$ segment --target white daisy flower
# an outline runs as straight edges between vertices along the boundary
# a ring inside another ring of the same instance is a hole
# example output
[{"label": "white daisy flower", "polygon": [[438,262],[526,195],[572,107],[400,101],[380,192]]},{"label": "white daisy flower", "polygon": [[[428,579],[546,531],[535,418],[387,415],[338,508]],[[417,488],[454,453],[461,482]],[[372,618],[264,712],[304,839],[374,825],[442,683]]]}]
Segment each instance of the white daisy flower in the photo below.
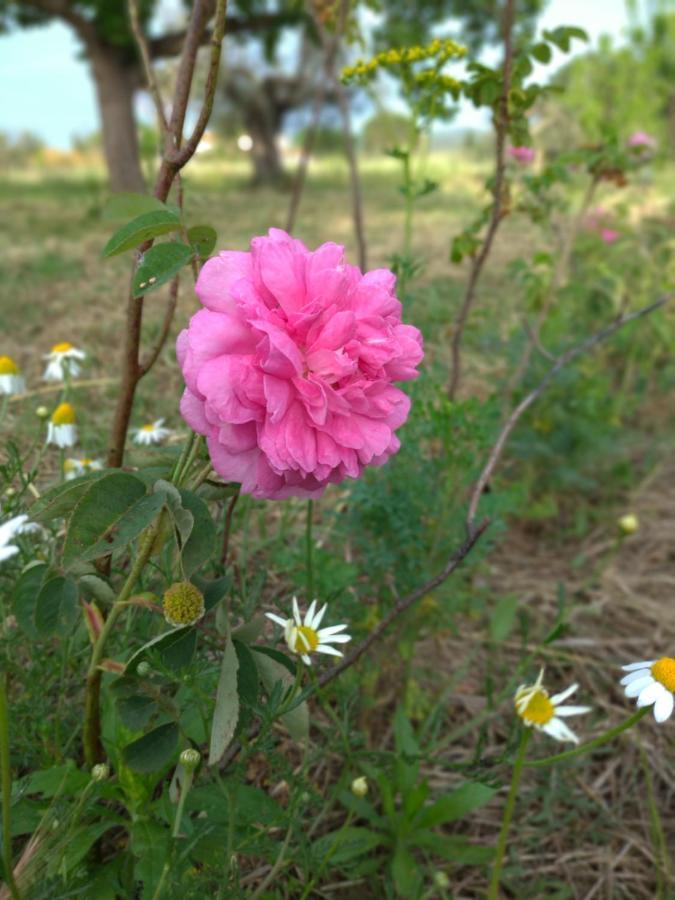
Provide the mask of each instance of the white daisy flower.
[{"label": "white daisy flower", "polygon": [[72,405],[67,402],[62,402],[54,411],[48,424],[47,444],[52,444],[62,448],[72,447],[76,444],[78,435],[77,430],[75,411]]},{"label": "white daisy flower", "polygon": [[65,480],[71,480],[94,471],[99,471],[103,469],[103,463],[99,460],[83,457],[85,458],[67,458],[64,463]]},{"label": "white daisy flower", "polygon": [[628,673],[621,679],[621,683],[624,687],[626,696],[632,698],[637,698],[637,708],[653,705],[653,712],[656,722],[661,723],[667,720],[672,714],[675,702],[675,658],[662,657],[656,660],[637,662],[622,666],[622,669]]},{"label": "white daisy flower", "polygon": [[34,523],[28,523],[28,516],[24,513],[8,520],[0,525],[0,562],[8,559],[18,553],[19,549],[17,546],[9,543],[19,534],[32,530]]},{"label": "white daisy flower", "polygon": [[21,394],[25,392],[25,380],[13,358],[5,355],[0,355],[0,394],[9,395]]},{"label": "white daisy flower", "polygon": [[148,445],[159,444],[170,435],[170,429],[163,427],[165,419],[161,418],[150,424],[146,424],[132,431],[133,441],[139,445]]},{"label": "white daisy flower", "polygon": [[560,705],[577,690],[578,685],[574,684],[563,691],[550,697],[547,690],[542,686],[544,671],[542,667],[535,685],[521,685],[516,692],[515,699],[516,712],[527,726],[544,732],[555,739],[561,741],[570,741],[576,744],[580,741],[563,720],[564,717],[587,713],[592,709],[588,706],[566,705]]},{"label": "white daisy flower", "polygon": [[81,368],[78,362],[86,358],[85,352],[75,347],[70,342],[62,342],[54,345],[49,353],[43,357],[48,361],[43,377],[44,381],[55,382],[65,381],[66,374],[74,379],[80,374]]},{"label": "white daisy flower", "polygon": [[305,664],[311,665],[310,654],[317,652],[340,657],[344,654],[331,645],[349,642],[352,638],[347,634],[341,633],[348,627],[345,623],[321,629],[319,627],[327,608],[327,603],[317,612],[317,600],[312,601],[303,621],[300,614],[297,598],[293,596],[293,618],[285,619],[273,613],[266,613],[266,616],[284,629],[284,636],[289,649],[300,656]]}]

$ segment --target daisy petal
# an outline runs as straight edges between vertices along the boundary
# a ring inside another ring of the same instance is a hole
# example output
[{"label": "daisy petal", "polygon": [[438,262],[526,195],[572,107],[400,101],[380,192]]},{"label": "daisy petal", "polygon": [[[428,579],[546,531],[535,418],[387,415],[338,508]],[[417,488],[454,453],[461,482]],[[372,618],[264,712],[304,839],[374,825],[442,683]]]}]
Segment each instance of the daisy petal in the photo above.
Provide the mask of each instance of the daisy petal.
[{"label": "daisy petal", "polygon": [[641,691],[637,699],[637,704],[638,708],[651,705],[660,697],[665,688],[658,682],[653,681]]},{"label": "daisy petal", "polygon": [[272,621],[284,628],[285,628],[288,620],[282,618],[276,614],[267,612],[265,616]]},{"label": "daisy petal", "polygon": [[327,643],[345,643],[351,641],[351,636],[344,634],[339,634],[327,635],[319,633],[318,637],[319,637],[320,642]]},{"label": "daisy petal", "polygon": [[309,655],[305,654],[300,656],[302,660],[306,665],[311,666],[311,659]]},{"label": "daisy petal", "polygon": [[299,610],[297,598],[295,595],[292,599],[292,603],[293,617],[297,625],[300,626],[302,625],[302,621]]},{"label": "daisy petal", "polygon": [[638,662],[625,665],[621,667],[623,671],[630,672],[642,668],[649,668],[654,664],[655,660]]},{"label": "daisy petal", "polygon": [[316,649],[316,652],[320,652],[329,655],[337,656],[338,657],[342,657],[344,654],[331,646],[324,644],[319,644]]},{"label": "daisy petal", "polygon": [[312,601],[306,613],[304,622],[307,627],[313,628],[313,618],[315,613],[316,607],[316,600],[312,600]]},{"label": "daisy petal", "polygon": [[653,712],[656,723],[661,723],[665,721],[671,716],[675,702],[675,697],[671,692],[664,688],[664,690],[657,699],[654,705]]},{"label": "daisy petal", "polygon": [[578,688],[578,684],[575,683],[563,691],[555,695],[550,698],[551,703],[555,706],[560,703],[561,703],[574,693]]},{"label": "daisy petal", "polygon": [[649,667],[643,669],[635,670],[631,672],[625,676],[621,678],[620,683],[622,685],[627,685],[636,680],[644,677],[651,674]]},{"label": "daisy petal", "polygon": [[543,730],[551,736],[561,741],[569,741],[578,744],[579,740],[576,734],[560,719],[554,717],[548,724],[544,726]]},{"label": "daisy petal", "polygon": [[590,712],[592,708],[588,706],[574,705],[565,705],[561,706],[557,706],[555,710],[555,715],[564,717],[584,714]]},{"label": "daisy petal", "polygon": [[655,682],[651,675],[647,675],[634,681],[625,688],[625,695],[631,698],[636,697],[646,688]]},{"label": "daisy petal", "polygon": [[337,634],[343,631],[347,628],[347,624],[340,624],[342,625],[331,626],[321,629],[319,633],[320,635],[327,636],[333,634]]},{"label": "daisy petal", "polygon": [[321,609],[317,613],[311,626],[314,630],[318,631],[319,626],[327,609],[327,603],[325,603]]}]

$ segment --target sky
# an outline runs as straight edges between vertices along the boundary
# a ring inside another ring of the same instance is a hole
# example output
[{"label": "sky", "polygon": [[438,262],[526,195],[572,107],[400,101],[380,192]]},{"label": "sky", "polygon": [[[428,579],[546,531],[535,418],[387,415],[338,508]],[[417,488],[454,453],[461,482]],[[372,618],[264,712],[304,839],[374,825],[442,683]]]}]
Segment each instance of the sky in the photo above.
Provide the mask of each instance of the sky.
[{"label": "sky", "polygon": [[[15,136],[23,131],[31,131],[53,147],[69,149],[73,137],[89,134],[99,127],[93,85],[86,62],[82,59],[79,43],[70,28],[57,22],[48,26],[28,29],[0,36],[0,131]],[[576,25],[586,29],[593,44],[601,34],[609,34],[620,44],[627,21],[626,7],[623,0],[550,0],[540,22],[541,28],[552,28],[558,25]],[[484,115],[467,104],[452,124],[459,129],[481,127],[485,122]],[[171,16],[173,0],[161,0],[165,5],[162,11],[165,18]],[[552,62],[551,71],[568,57],[558,53]],[[584,45],[574,41],[577,52],[583,52]],[[147,110],[147,104],[141,104],[139,111]]]}]

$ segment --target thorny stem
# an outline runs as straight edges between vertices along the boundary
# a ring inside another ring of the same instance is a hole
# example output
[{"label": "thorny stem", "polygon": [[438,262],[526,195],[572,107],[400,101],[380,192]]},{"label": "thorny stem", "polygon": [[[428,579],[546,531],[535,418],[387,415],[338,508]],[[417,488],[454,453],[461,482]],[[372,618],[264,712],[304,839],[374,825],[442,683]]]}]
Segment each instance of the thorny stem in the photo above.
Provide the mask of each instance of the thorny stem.
[{"label": "thorny stem", "polygon": [[490,882],[487,893],[488,900],[498,900],[499,890],[503,861],[507,845],[508,836],[516,801],[528,743],[531,736],[531,729],[524,727],[513,768],[511,783],[504,811],[501,828],[495,853],[495,858]]},{"label": "thorny stem", "polygon": [[[153,193],[158,200],[165,201],[179,172],[191,158],[202,136],[212,109],[220,60],[221,48],[225,30],[227,0],[216,0],[215,23],[210,43],[211,51],[204,98],[198,120],[188,141],[181,147],[185,117],[198,53],[205,28],[212,11],[212,3],[207,0],[195,0],[183,47],[172,104],[165,150]],[[109,467],[120,467],[123,461],[126,438],[137,387],[139,382],[159,356],[162,347],[156,344],[145,366],[141,365],[140,354],[144,298],[135,298],[130,288],[127,303],[127,316],[120,390],[113,423],[108,458]],[[165,340],[170,330],[170,318],[161,329]],[[153,242],[149,241],[140,246],[138,254],[146,252]]]},{"label": "thorny stem", "polygon": [[504,424],[492,449],[489,457],[472,491],[466,522],[467,533],[471,534],[482,494],[492,475],[511,433],[522,416],[527,410],[540,396],[563,367],[612,335],[621,328],[630,322],[650,314],[666,304],[675,294],[671,293],[663,296],[653,303],[634,312],[620,316],[601,330],[559,356],[536,388],[526,395],[514,409]]},{"label": "thorny stem", "polygon": [[7,694],[7,676],[4,672],[0,677],[0,783],[2,791],[2,829],[3,833],[2,848],[2,855],[5,877],[11,894],[14,900],[20,900],[20,893],[14,877],[12,858],[11,814],[11,787],[12,783],[9,738],[9,718]]},{"label": "thorny stem", "polygon": [[481,248],[472,265],[464,298],[455,324],[451,349],[451,372],[448,394],[451,400],[455,398],[461,379],[461,345],[464,331],[475,296],[477,286],[483,269],[490,252],[497,231],[504,214],[505,149],[506,135],[509,122],[508,99],[511,82],[512,56],[512,36],[515,8],[515,0],[506,0],[503,22],[504,55],[502,69],[502,90],[494,115],[495,138],[495,172],[492,209],[488,229]]},{"label": "thorny stem", "polygon": [[580,756],[592,751],[609,742],[623,732],[629,729],[646,715],[650,711],[650,707],[644,707],[639,709],[632,715],[616,726],[608,730],[598,737],[571,750],[540,759],[527,761],[525,767],[543,767]]}]

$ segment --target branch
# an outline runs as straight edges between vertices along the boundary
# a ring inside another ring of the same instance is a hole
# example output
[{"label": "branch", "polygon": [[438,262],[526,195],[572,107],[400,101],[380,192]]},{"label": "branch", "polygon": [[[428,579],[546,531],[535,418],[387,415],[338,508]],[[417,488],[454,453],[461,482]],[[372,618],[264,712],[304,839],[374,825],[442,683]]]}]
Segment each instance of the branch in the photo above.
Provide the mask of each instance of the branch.
[{"label": "branch", "polygon": [[[228,19],[227,26],[228,35],[252,33],[298,24],[303,20],[303,15],[291,12],[286,13],[252,15],[245,18],[232,17]],[[186,30],[148,40],[148,46],[150,55],[153,60],[177,55],[183,46],[186,36]],[[210,31],[206,31],[202,38],[202,45],[210,44],[213,36]]]},{"label": "branch", "polygon": [[503,215],[503,197],[505,169],[504,155],[506,134],[509,122],[508,99],[511,81],[512,55],[512,36],[514,17],[515,0],[506,0],[503,29],[504,37],[504,56],[502,68],[502,89],[495,116],[495,176],[493,193],[494,197],[490,222],[481,250],[473,262],[463,302],[456,321],[452,342],[452,362],[451,375],[448,393],[450,400],[454,399],[460,383],[461,375],[461,344],[464,331],[475,296],[476,288]]},{"label": "branch", "polygon": [[156,342],[141,361],[139,367],[139,379],[146,375],[149,370],[154,366],[167,340],[171,327],[177,304],[179,285],[179,274],[172,281],[170,285],[169,297],[159,334]]},{"label": "branch", "polygon": [[665,305],[675,294],[675,292],[666,295],[644,308],[619,317],[600,331],[568,350],[557,358],[538,386],[523,398],[511,413],[498,436],[497,440],[481,473],[472,490],[466,522],[467,533],[471,535],[474,530],[474,522],[481,496],[493,473],[510,435],[520,418],[539,397],[562,368],[575,359],[593,348],[630,322],[648,315]]},{"label": "branch", "polygon": [[167,149],[168,127],[163,101],[151,60],[147,39],[141,25],[139,8],[138,4],[139,0],[128,0],[129,14],[132,33],[138,46],[148,87],[155,105],[160,129],[163,138],[165,149]]},{"label": "branch", "polygon": [[91,21],[76,11],[68,0],[24,0],[25,5],[39,11],[62,19],[73,27],[76,32],[85,42],[99,41],[100,39],[95,27]]}]

